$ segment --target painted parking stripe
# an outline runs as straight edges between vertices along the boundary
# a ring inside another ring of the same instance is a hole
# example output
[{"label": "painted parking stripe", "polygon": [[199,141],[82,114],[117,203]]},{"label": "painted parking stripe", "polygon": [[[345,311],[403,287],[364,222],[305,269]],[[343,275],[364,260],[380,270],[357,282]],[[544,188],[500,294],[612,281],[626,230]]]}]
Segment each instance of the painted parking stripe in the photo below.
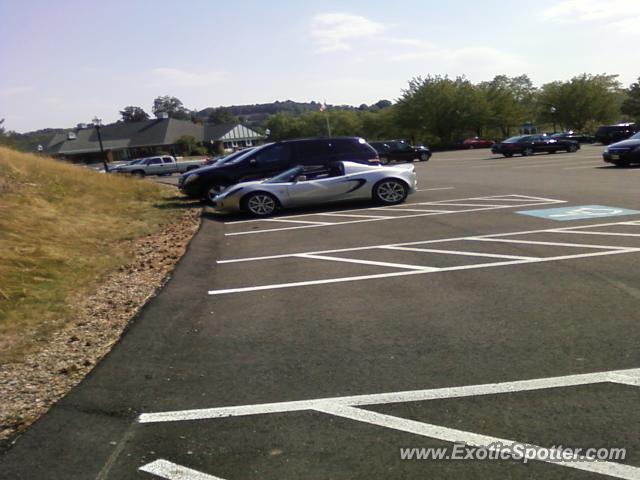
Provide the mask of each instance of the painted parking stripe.
[{"label": "painted parking stripe", "polygon": [[557,261],[630,253],[640,252],[640,248],[631,248],[625,249],[621,248],[617,250],[605,250],[597,252],[540,258],[535,258],[531,260],[518,260],[490,263],[485,263],[448,267],[397,272],[366,275],[316,280],[300,281],[296,282],[232,288],[207,291],[209,295],[220,295],[289,288],[320,285],[368,280],[381,279],[412,275],[419,275],[477,269]]},{"label": "painted parking stripe", "polygon": [[426,191],[430,191],[447,190],[451,190],[456,188],[454,187],[437,187],[433,188],[427,188],[421,189],[417,189],[415,190],[419,192]]},{"label": "painted parking stripe", "polygon": [[188,468],[176,464],[163,459],[159,459],[155,461],[139,467],[140,471],[154,475],[167,480],[225,480],[220,477],[210,475]]},{"label": "painted parking stripe", "polygon": [[[555,242],[539,241],[515,239],[491,238],[473,237],[469,237],[465,240],[473,241],[496,242],[506,243],[538,245],[555,246],[570,247],[594,249],[615,250],[627,250],[629,247],[614,246],[604,245],[582,244]],[[563,232],[566,233],[575,233],[573,232]]]},{"label": "painted parking stripe", "polygon": [[[333,226],[335,227],[367,222],[384,221],[411,219],[427,216],[457,214],[504,209],[517,207],[519,208],[531,206],[548,205],[551,203],[566,203],[565,201],[557,200],[544,200],[531,203],[520,203],[516,205],[512,204],[495,206],[486,206],[466,208],[460,210],[450,211],[427,211],[427,213],[418,213],[387,218],[379,218],[363,219],[341,222],[329,225],[305,225],[267,229],[253,230],[225,233],[224,236],[233,236],[259,234],[294,230],[308,228],[317,228]],[[437,206],[440,204],[435,203],[420,203],[412,205],[428,205]]]},{"label": "painted parking stripe", "polygon": [[[515,441],[426,423],[353,407],[328,403],[314,410],[335,416],[404,432],[452,443],[461,443],[471,446],[488,448],[494,450],[496,444],[504,448],[510,448],[523,443]],[[528,449],[529,459],[589,472],[616,477],[621,479],[636,480],[640,479],[640,468],[613,462],[603,461],[598,461],[594,458],[579,456],[575,461],[560,461],[551,459],[560,457],[551,456],[552,449],[526,443]]]},{"label": "painted parking stripe", "polygon": [[338,262],[352,263],[393,268],[397,268],[413,270],[428,271],[436,271],[440,269],[428,266],[423,266],[403,264],[368,260],[347,258],[329,256],[308,254],[301,254],[296,257],[303,258],[314,259]]},{"label": "painted parking stripe", "polygon": [[529,230],[482,235],[457,237],[419,241],[389,244],[371,245],[359,247],[354,247],[303,252],[298,252],[272,255],[253,257],[217,260],[216,263],[221,264],[269,260],[284,258],[295,256],[302,254],[322,254],[355,251],[394,246],[402,246],[423,245],[464,240],[471,238],[498,238],[508,236],[516,236],[543,233],[551,233],[581,231],[586,229],[625,225],[633,226],[640,225],[640,221],[629,221],[625,222],[611,222],[596,224],[566,227],[545,229]]},{"label": "painted parking stripe", "polygon": [[360,218],[393,218],[389,216],[373,215],[351,214],[339,213],[317,213],[314,215],[329,216],[345,217]]},{"label": "painted parking stripe", "polygon": [[323,222],[311,221],[299,220],[285,219],[272,218],[268,219],[262,219],[263,221],[272,222],[280,222],[291,223],[306,224],[322,226],[330,225],[334,225],[336,223],[328,222]]},{"label": "painted parking stripe", "polygon": [[199,420],[269,414],[311,410],[329,403],[338,405],[353,406],[381,405],[393,403],[414,402],[501,394],[509,393],[535,391],[548,389],[607,383],[625,383],[640,380],[640,368],[636,368],[559,376],[471,385],[442,387],[414,390],[345,396],[245,405],[183,410],[143,413],[136,419],[140,423],[156,423]]},{"label": "painted parking stripe", "polygon": [[449,255],[475,256],[480,257],[509,259],[520,260],[534,260],[541,257],[535,257],[519,256],[500,254],[488,253],[484,253],[465,251],[444,250],[438,249],[431,249],[412,247],[389,246],[387,247],[380,247],[381,249],[385,249],[405,251],[409,251],[431,253],[439,253]]}]

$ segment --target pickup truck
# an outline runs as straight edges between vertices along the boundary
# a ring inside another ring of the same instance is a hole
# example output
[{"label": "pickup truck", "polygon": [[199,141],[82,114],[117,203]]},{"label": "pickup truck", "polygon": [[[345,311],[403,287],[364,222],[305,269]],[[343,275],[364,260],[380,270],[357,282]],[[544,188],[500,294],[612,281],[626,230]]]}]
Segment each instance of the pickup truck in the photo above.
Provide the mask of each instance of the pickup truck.
[{"label": "pickup truck", "polygon": [[158,156],[136,159],[128,163],[110,168],[109,171],[113,173],[125,173],[142,177],[148,175],[169,175],[175,173],[184,173],[188,171],[194,170],[199,168],[205,164],[205,160],[178,161],[172,156],[165,155],[163,156]]}]

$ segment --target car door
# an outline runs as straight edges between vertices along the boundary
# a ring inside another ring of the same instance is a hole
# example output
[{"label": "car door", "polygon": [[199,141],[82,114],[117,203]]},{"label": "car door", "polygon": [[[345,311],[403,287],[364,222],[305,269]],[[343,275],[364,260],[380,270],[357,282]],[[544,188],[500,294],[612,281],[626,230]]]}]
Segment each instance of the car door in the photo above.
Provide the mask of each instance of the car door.
[{"label": "car door", "polygon": [[401,161],[413,161],[416,156],[415,152],[413,148],[407,144],[403,142],[394,142],[392,146],[391,146],[394,159]]},{"label": "car door", "polygon": [[149,175],[156,175],[162,172],[162,161],[160,157],[155,157],[148,160],[147,159],[145,173]]},{"label": "car door", "polygon": [[282,144],[274,144],[259,150],[245,160],[249,167],[243,172],[239,181],[244,181],[257,180],[271,177],[285,170],[291,166],[292,158],[291,148],[289,144],[284,143]]},{"label": "car door", "polygon": [[325,165],[320,166],[306,166],[302,176],[298,176],[296,180],[288,185],[288,195],[292,203],[300,205],[305,204],[320,203],[338,200],[346,195],[353,190],[353,183],[344,175],[340,165],[336,165],[332,167]]},{"label": "car door", "polygon": [[163,163],[162,164],[162,173],[173,173],[177,171],[178,171],[176,162],[175,162],[173,158],[168,156],[162,157],[162,159]]}]

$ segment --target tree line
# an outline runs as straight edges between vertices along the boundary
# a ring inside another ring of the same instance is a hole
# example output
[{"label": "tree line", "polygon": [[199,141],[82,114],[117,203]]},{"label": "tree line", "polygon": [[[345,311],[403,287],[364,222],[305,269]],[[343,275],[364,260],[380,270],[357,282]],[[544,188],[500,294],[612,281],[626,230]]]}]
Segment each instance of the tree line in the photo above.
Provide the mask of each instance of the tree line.
[{"label": "tree line", "polygon": [[[640,122],[640,79],[625,89],[615,75],[585,73],[564,81],[553,81],[536,88],[527,75],[514,76],[498,75],[489,81],[473,83],[464,77],[430,76],[412,78],[395,102],[381,100],[371,105],[350,106],[346,105],[329,106],[316,102],[303,103],[291,101],[190,110],[176,97],[167,95],[154,98],[151,114],[159,118],[163,114],[176,119],[221,123],[240,122],[264,133],[272,140],[329,135],[328,124],[332,135],[357,135],[369,139],[401,138],[434,146],[451,146],[472,135],[496,140],[520,133],[524,126],[535,126],[544,131],[559,131],[572,130],[592,133],[599,125],[628,121]],[[51,134],[65,129],[47,129],[21,134],[5,130],[0,121],[0,143],[31,151],[39,144],[46,144]],[[136,122],[152,118],[142,107],[130,105],[120,110],[120,122]]]},{"label": "tree line", "polygon": [[377,111],[337,111],[329,108],[326,112],[311,112],[298,116],[282,113],[274,114],[264,124],[273,140],[327,134],[326,115],[333,135],[360,135],[368,139],[405,138],[417,143],[444,146],[453,146],[469,136],[501,139],[520,133],[523,128],[535,127],[543,131],[564,131],[568,130],[592,132],[600,125],[626,121],[640,121],[640,80],[624,90],[616,75],[598,75],[582,74],[565,81],[551,82],[536,88],[527,75],[514,76],[499,75],[488,81],[473,83],[464,77],[430,76],[413,78],[394,104]]}]

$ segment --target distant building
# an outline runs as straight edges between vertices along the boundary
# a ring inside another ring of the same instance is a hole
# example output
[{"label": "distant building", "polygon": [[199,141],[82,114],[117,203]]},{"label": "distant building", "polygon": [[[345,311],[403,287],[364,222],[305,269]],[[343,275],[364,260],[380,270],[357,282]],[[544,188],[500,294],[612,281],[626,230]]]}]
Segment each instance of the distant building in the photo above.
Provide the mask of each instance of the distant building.
[{"label": "distant building", "polygon": [[[220,125],[206,124],[198,124],[188,121],[169,118],[161,118],[131,123],[118,123],[104,126],[100,128],[103,146],[109,161],[118,161],[156,154],[161,151],[176,154],[175,144],[181,136],[192,136],[210,151],[219,152],[227,148],[237,148],[256,145],[263,140],[264,136],[238,123]],[[79,126],[78,129],[55,135],[44,149],[44,153],[76,162],[95,162],[101,160],[100,147],[96,129],[91,126]]]}]

